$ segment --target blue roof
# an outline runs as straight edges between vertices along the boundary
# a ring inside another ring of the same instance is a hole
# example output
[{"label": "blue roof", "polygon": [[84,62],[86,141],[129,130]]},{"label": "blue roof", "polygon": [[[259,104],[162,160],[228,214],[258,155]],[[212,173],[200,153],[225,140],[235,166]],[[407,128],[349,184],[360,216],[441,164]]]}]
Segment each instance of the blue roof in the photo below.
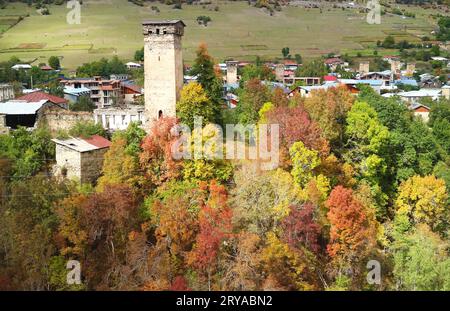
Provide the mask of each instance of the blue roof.
[{"label": "blue roof", "polygon": [[346,84],[355,84],[353,85],[362,84],[367,84],[371,86],[380,86],[384,83],[383,82],[382,80],[366,80],[348,79],[339,79],[339,82]]},{"label": "blue roof", "polygon": [[394,84],[397,85],[401,84],[405,85],[416,86],[417,88],[418,84],[417,81],[414,79],[402,79],[394,81]]},{"label": "blue roof", "polygon": [[72,95],[78,96],[83,94],[84,93],[90,93],[91,90],[88,88],[84,87],[76,88],[68,87],[64,87],[64,93],[66,93]]}]

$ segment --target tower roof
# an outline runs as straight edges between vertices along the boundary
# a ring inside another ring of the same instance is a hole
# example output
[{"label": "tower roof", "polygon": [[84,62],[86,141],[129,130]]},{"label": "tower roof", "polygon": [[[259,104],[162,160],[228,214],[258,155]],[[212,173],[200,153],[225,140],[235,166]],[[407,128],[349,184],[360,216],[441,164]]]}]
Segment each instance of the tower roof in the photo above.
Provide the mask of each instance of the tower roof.
[{"label": "tower roof", "polygon": [[181,20],[147,20],[142,22],[143,25],[172,25],[180,23],[184,26],[186,26],[186,24]]}]

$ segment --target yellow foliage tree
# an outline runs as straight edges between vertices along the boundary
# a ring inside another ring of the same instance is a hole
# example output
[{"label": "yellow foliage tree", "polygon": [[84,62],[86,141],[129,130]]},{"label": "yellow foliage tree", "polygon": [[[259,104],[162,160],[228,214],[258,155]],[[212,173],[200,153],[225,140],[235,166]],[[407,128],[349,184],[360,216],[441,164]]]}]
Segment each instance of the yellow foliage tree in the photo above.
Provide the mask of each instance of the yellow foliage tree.
[{"label": "yellow foliage tree", "polygon": [[397,220],[401,219],[406,220],[408,217],[409,224],[424,223],[428,224],[434,231],[439,231],[442,225],[449,221],[448,196],[446,189],[444,180],[437,178],[433,175],[423,177],[419,176],[414,176],[405,181],[400,185],[396,202],[397,210],[396,214]]}]

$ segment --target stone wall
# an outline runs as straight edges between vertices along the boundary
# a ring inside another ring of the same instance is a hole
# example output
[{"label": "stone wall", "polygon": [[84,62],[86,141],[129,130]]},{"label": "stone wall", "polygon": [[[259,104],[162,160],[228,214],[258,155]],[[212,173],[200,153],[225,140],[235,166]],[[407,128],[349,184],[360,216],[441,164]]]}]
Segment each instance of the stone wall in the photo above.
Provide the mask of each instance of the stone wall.
[{"label": "stone wall", "polygon": [[79,181],[81,178],[81,158],[80,153],[74,150],[62,145],[56,144],[56,164],[54,168],[54,175],[58,176],[62,176],[67,178]]},{"label": "stone wall", "polygon": [[81,177],[80,179],[82,183],[94,183],[101,174],[103,164],[104,154],[107,152],[108,148],[102,148],[104,149],[99,149],[87,152],[81,153]]},{"label": "stone wall", "polygon": [[94,118],[93,113],[87,112],[78,112],[63,110],[57,110],[48,109],[42,113],[42,114],[39,118],[39,125],[46,125],[52,133],[57,133],[60,129],[66,131],[73,127],[76,123],[81,122],[93,122]]},{"label": "stone wall", "polygon": [[2,114],[0,114],[0,136],[1,134],[5,134],[9,133],[9,130],[7,126],[6,125],[6,115]]},{"label": "stone wall", "polygon": [[56,144],[56,164],[53,169],[54,175],[63,177],[83,183],[94,183],[101,174],[103,164],[104,154],[107,152],[108,148],[99,149],[85,152],[79,152],[77,151],[62,145]]}]

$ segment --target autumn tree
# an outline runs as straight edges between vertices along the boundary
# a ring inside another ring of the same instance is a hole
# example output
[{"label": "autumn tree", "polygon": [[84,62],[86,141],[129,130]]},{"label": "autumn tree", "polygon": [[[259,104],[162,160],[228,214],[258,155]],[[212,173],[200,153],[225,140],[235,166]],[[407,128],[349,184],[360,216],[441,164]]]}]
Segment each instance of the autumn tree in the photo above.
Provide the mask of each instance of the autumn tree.
[{"label": "autumn tree", "polygon": [[181,91],[181,98],[177,105],[177,115],[180,119],[180,122],[187,125],[192,129],[194,128],[194,117],[202,118],[202,126],[209,123],[216,123],[217,109],[217,104],[212,102],[204,90],[201,84],[195,82],[191,82],[183,87]]},{"label": "autumn tree", "polygon": [[194,247],[192,251],[189,255],[189,262],[191,266],[195,268],[200,275],[204,275],[208,284],[208,290],[211,290],[211,283],[212,275],[215,271],[217,266],[219,251],[223,242],[230,237],[232,230],[232,211],[227,205],[227,194],[225,188],[212,181],[209,186],[209,198],[201,207],[199,214],[199,232],[196,238]]},{"label": "autumn tree", "polygon": [[402,231],[407,231],[409,227],[413,226],[418,223],[425,223],[433,230],[439,232],[444,232],[450,221],[450,217],[448,209],[448,195],[444,180],[439,179],[432,175],[423,177],[419,176],[411,177],[400,185],[398,195],[396,202],[396,224],[401,227],[397,228]]},{"label": "autumn tree", "polygon": [[121,268],[125,263],[126,257],[126,247],[129,233],[137,226],[137,202],[130,187],[123,185],[107,185],[102,192],[90,194],[86,197],[78,195],[73,198],[62,201],[59,211],[60,218],[63,220],[60,225],[59,235],[64,239],[62,254],[68,254],[76,255],[84,267],[83,274],[90,289],[96,289],[117,288],[127,281]]},{"label": "autumn tree", "polygon": [[146,177],[155,185],[159,185],[169,179],[179,176],[181,167],[181,162],[173,158],[172,151],[172,146],[177,139],[174,132],[174,127],[177,123],[176,118],[168,118],[164,117],[155,122],[151,130],[149,135],[144,138],[142,145],[142,152],[139,157],[140,164]]},{"label": "autumn tree", "polygon": [[354,97],[345,87],[341,86],[336,88],[330,88],[326,90],[319,90],[312,92],[311,96],[305,99],[304,106],[313,121],[317,122],[322,130],[324,137],[331,142],[340,146],[342,146],[346,114],[351,108],[354,101]]},{"label": "autumn tree", "polygon": [[220,128],[213,124],[209,124],[202,128],[196,128],[188,139],[187,146],[189,149],[190,159],[185,159],[183,166],[183,177],[185,180],[196,181],[205,181],[216,180],[222,183],[228,181],[231,177],[233,173],[233,166],[229,160],[224,159],[224,153],[222,132]]},{"label": "autumn tree", "polygon": [[141,147],[141,143],[145,135],[145,131],[140,128],[136,123],[131,123],[126,131],[118,131],[114,133],[111,145],[107,152],[105,153],[102,170],[102,175],[98,180],[97,185],[97,189],[102,191],[107,184],[126,184],[133,188],[136,193],[144,190],[146,185],[146,181],[142,173],[139,163],[139,155],[142,151]]},{"label": "autumn tree", "polygon": [[8,194],[0,208],[0,256],[0,278],[8,279],[10,288],[18,290],[45,290],[56,289],[51,282],[49,274],[44,272],[51,272],[50,264],[53,256],[58,255],[56,244],[54,239],[58,228],[58,219],[55,211],[57,202],[68,196],[71,190],[71,186],[48,178],[44,175],[37,175],[25,180],[12,183],[9,188]]},{"label": "autumn tree", "polygon": [[301,106],[291,108],[285,107],[280,107],[272,109],[265,114],[268,124],[279,124],[280,148],[280,161],[283,167],[290,166],[289,153],[289,148],[296,142],[301,141],[307,148],[318,151],[321,157],[326,156],[329,152],[329,145],[327,140],[322,136],[322,132],[318,124],[310,119],[308,114]]},{"label": "autumn tree", "polygon": [[344,276],[355,280],[360,274],[361,262],[373,249],[375,245],[375,238],[376,234],[374,226],[369,220],[366,215],[365,208],[355,196],[351,189],[347,189],[341,186],[337,186],[332,191],[327,201],[327,206],[329,207],[328,218],[330,225],[330,240],[327,249],[328,253],[332,260],[333,266],[333,276]]},{"label": "autumn tree", "polygon": [[227,290],[260,290],[264,279],[262,267],[262,260],[261,255],[262,245],[260,237],[256,234],[242,231],[231,239],[230,240],[230,247],[227,248],[227,254],[222,261],[224,273],[222,278],[223,288]]},{"label": "autumn tree", "polygon": [[235,112],[239,115],[239,122],[245,124],[256,124],[258,120],[258,112],[262,107],[264,103],[270,101],[270,93],[268,89],[260,80],[255,78],[249,80],[245,83],[243,88],[239,92],[239,96],[240,100]]},{"label": "autumn tree", "polygon": [[289,206],[293,204],[300,204],[306,197],[304,192],[294,183],[291,175],[287,172],[280,170],[265,172],[260,174],[245,167],[243,170],[236,173],[235,176],[236,187],[232,193],[231,202],[234,208],[234,220],[238,229],[258,234],[262,240],[268,231],[275,230],[285,216],[289,214]]}]

